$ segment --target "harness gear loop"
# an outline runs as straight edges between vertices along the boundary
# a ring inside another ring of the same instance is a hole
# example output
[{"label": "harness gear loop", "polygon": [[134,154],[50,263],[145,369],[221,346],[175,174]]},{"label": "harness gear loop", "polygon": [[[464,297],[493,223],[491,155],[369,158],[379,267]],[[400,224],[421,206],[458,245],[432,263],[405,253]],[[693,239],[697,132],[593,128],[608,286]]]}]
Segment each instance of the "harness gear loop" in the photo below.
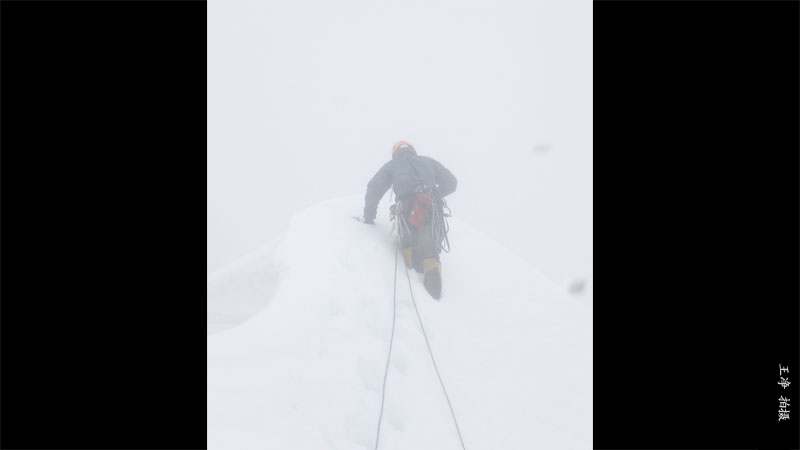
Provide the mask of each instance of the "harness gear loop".
[{"label": "harness gear loop", "polygon": [[[415,193],[427,196],[431,201],[431,205],[425,208],[429,211],[431,223],[431,231],[433,242],[439,243],[440,249],[446,253],[449,253],[450,247],[448,235],[449,231],[449,225],[447,218],[452,216],[451,211],[445,200],[441,196],[437,188],[432,186],[422,185],[416,188]],[[413,199],[411,205],[406,204],[402,199],[398,200],[395,192],[395,202],[390,208],[390,219],[393,221],[397,219],[397,225],[398,234],[402,240],[411,233],[410,226],[408,222],[408,215],[409,209],[413,207],[417,200]]]}]

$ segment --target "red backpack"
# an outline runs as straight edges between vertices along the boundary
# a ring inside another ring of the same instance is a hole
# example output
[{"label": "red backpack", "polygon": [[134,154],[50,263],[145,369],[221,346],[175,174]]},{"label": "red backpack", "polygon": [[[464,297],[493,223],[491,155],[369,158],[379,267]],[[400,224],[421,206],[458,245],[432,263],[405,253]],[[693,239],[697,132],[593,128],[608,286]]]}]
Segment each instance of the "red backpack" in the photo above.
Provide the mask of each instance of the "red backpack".
[{"label": "red backpack", "polygon": [[421,226],[425,221],[431,209],[432,201],[430,197],[422,193],[417,193],[417,195],[408,216],[408,224],[416,228]]}]

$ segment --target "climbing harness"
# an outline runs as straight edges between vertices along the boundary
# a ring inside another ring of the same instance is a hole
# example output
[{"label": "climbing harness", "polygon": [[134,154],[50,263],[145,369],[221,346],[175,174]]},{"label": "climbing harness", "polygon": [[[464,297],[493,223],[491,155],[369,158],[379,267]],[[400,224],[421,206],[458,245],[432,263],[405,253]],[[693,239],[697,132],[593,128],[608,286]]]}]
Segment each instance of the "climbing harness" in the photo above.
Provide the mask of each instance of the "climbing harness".
[{"label": "climbing harness", "polygon": [[[426,185],[423,181],[423,177],[419,173],[413,163],[409,160],[409,166],[415,174],[418,186],[415,190],[418,199],[420,193],[428,198],[432,204],[430,205],[432,228],[431,226],[432,237],[439,245],[444,252],[449,253],[450,247],[447,235],[449,227],[445,218],[450,217],[450,210],[446,203],[435,186]],[[414,205],[406,205],[406,207],[416,207],[420,200],[415,200]],[[403,219],[408,221],[407,214],[398,214]]]},{"label": "climbing harness", "polygon": [[439,242],[441,248],[445,253],[449,253],[450,247],[448,236],[449,226],[446,218],[451,217],[451,211],[446,202],[441,196],[437,188],[428,188],[427,193],[433,200],[432,228],[433,232],[434,242]]},{"label": "climbing harness", "polygon": [[[400,231],[402,228],[402,224],[398,226],[398,234],[395,240],[395,258],[394,281],[393,303],[392,312],[392,325],[388,355],[385,370],[382,390],[380,411],[375,444],[375,450],[378,449],[381,425],[384,407],[386,386],[390,364],[392,350],[395,331],[396,317],[396,308],[397,302],[396,298],[397,288],[397,263],[400,244]],[[466,450],[462,436],[451,401],[446,391],[444,383],[440,373],[426,332],[414,296],[408,268],[406,266],[405,270],[412,301],[425,342],[438,379],[452,416],[456,429],[462,450]],[[403,214],[396,215],[394,209],[391,215],[399,217],[398,222],[402,222]],[[393,233],[396,227],[393,224]]]},{"label": "climbing harness", "polygon": [[[421,221],[430,216],[433,242],[437,242],[443,252],[449,253],[450,247],[448,235],[449,231],[449,224],[446,218],[451,217],[451,211],[446,202],[435,187],[421,186],[415,190],[415,196],[408,196],[398,201],[395,193],[395,202],[390,208],[390,218],[393,223],[393,232],[396,226],[401,241],[411,233],[411,228],[416,228],[422,225]],[[422,217],[419,222],[414,218]]]}]

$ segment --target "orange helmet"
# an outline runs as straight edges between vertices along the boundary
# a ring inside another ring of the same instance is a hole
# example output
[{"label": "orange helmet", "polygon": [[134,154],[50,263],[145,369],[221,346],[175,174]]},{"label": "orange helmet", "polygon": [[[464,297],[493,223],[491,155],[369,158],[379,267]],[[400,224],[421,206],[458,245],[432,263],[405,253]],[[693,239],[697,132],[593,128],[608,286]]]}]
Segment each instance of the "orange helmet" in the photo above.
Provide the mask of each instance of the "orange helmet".
[{"label": "orange helmet", "polygon": [[392,154],[394,154],[396,150],[398,150],[400,147],[407,146],[413,149],[415,148],[411,145],[411,144],[406,141],[401,140],[397,142],[393,146],[392,150]]}]

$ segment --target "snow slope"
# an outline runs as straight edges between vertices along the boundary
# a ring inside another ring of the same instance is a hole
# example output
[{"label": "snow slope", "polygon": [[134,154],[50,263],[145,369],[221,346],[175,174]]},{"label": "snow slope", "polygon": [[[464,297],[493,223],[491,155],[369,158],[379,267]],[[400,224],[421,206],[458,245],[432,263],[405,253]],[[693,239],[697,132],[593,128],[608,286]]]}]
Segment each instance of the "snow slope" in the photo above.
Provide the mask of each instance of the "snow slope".
[{"label": "snow slope", "polygon": [[[327,201],[294,216],[284,236],[208,278],[208,449],[322,449],[355,450],[374,448],[383,379],[391,329],[395,252],[386,208],[380,209],[376,226],[368,226],[350,218],[361,211],[363,199],[361,195]],[[587,306],[572,298],[521,259],[454,217],[450,231],[451,253],[442,255],[444,286],[440,303],[427,296],[418,273],[410,272],[411,286],[468,449],[589,449],[592,444],[592,312]],[[444,450],[460,448],[456,432],[417,321],[401,259],[397,271],[397,321],[379,449]]]}]

